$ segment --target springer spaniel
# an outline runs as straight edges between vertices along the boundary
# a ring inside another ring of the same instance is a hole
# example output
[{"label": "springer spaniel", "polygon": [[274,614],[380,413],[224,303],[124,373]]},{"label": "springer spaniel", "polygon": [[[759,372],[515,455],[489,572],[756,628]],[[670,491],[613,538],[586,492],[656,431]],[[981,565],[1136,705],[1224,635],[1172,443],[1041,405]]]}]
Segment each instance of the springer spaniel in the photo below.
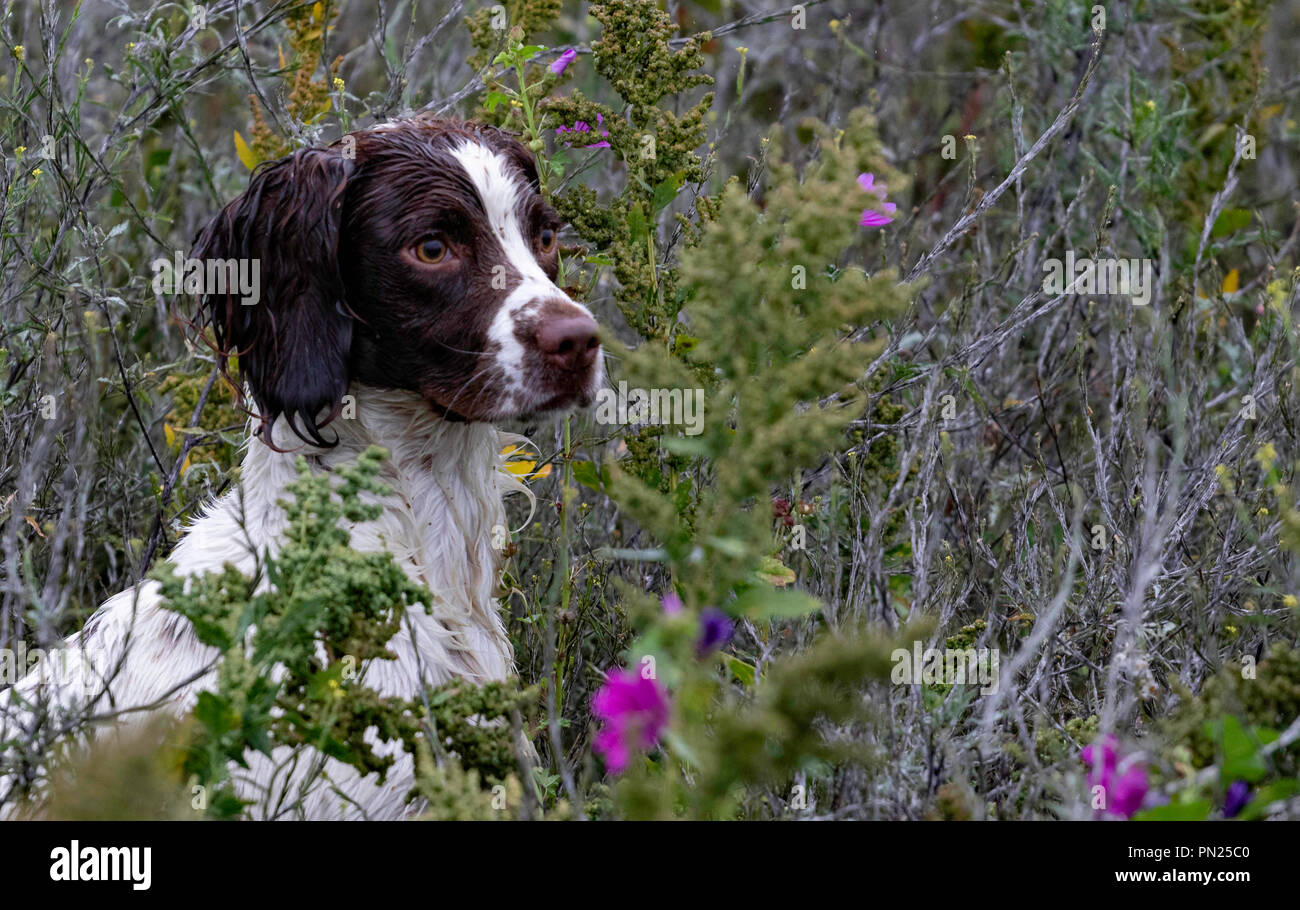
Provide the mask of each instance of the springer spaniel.
[{"label": "springer spaniel", "polygon": [[[325,149],[305,149],[256,170],[246,191],[205,226],[191,255],[202,260],[260,260],[261,301],[248,307],[235,294],[207,294],[201,310],[222,351],[237,353],[239,370],[262,421],[247,443],[238,489],[219,499],[190,527],[169,558],[181,576],[220,570],[228,562],[253,575],[258,554],[276,551],[286,522],[280,505],[301,453],[318,472],[352,460],[372,443],[390,450],[382,478],[393,490],[379,519],[350,529],[353,548],[390,551],[411,577],[435,594],[431,614],[413,609],[390,645],[398,660],[371,662],[364,681],[383,695],[413,698],[421,688],[459,677],[475,681],[502,679],[512,670],[512,652],[495,601],[503,494],[522,487],[501,468],[502,437],[490,422],[589,404],[603,378],[597,326],[589,311],[556,286],[559,219],[541,197],[533,157],[521,142],[492,127],[417,116],[351,134]],[[53,687],[31,674],[0,696],[0,741],[6,740],[4,705],[12,707],[9,723],[33,724],[32,703],[49,700],[54,717],[189,710],[216,672],[202,673],[216,653],[198,642],[184,617],[158,607],[157,583],[150,581],[108,599],[65,646],[81,668]],[[404,801],[414,782],[413,762],[396,744],[370,740],[377,752],[397,757],[384,782],[320,755],[284,766],[289,750],[249,757],[249,769],[233,768],[237,791],[258,818],[399,818],[414,810]],[[338,418],[348,395],[355,401],[355,419]]]}]

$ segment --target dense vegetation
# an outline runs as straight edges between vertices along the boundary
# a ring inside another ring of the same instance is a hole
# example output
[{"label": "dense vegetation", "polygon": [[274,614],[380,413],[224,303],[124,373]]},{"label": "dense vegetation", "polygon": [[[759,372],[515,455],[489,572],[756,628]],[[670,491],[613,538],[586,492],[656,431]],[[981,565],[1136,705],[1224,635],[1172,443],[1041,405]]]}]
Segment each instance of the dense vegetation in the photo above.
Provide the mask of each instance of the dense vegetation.
[{"label": "dense vegetation", "polygon": [[[363,513],[379,452],[362,460],[341,499],[305,474],[295,488],[291,542],[266,572],[313,582],[258,593],[235,577],[167,588],[173,606],[228,655],[218,687],[183,724],[53,761],[48,812],[69,817],[240,815],[225,768],[247,750],[308,743],[376,774],[385,767],[360,738],[373,725],[417,754],[430,817],[1017,818],[1300,816],[1300,709],[1297,331],[1300,272],[1300,81],[1290,75],[1300,7],[1294,0],[808,4],[397,0],[9,3],[0,24],[0,447],[0,648],[51,648],[109,596],[154,572],[197,507],[234,483],[245,421],[209,350],[187,325],[194,301],[158,291],[150,263],[175,256],[261,162],[415,110],[474,117],[512,129],[538,154],[543,190],[566,219],[562,281],[601,317],[614,384],[703,392],[698,425],[606,424],[590,413],[517,427],[538,449],[511,457],[540,505],[517,504],[502,585],[520,679],[483,688],[455,684],[399,705],[345,682],[343,663],[376,659],[419,592],[389,560],[352,554],[334,519]],[[1136,260],[1136,288],[1044,283],[1060,261]],[[975,683],[899,662],[930,649],[994,655],[993,675]],[[6,761],[31,771],[56,744],[11,740]],[[251,657],[237,644],[251,624],[267,626]]]}]

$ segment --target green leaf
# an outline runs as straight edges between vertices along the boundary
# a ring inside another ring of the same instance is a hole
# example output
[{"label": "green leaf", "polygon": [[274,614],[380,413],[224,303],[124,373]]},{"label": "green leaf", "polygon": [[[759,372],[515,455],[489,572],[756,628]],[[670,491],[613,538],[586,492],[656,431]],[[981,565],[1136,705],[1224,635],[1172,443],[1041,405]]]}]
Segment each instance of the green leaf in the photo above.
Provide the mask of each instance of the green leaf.
[{"label": "green leaf", "polygon": [[691,457],[708,457],[711,453],[710,447],[702,436],[665,436],[660,439],[661,446],[667,451],[673,454]]},{"label": "green leaf", "polygon": [[1154,807],[1137,813],[1132,817],[1136,821],[1194,821],[1207,819],[1211,810],[1211,802],[1207,799],[1201,799],[1188,802],[1171,802],[1163,806]]},{"label": "green leaf", "polygon": [[1267,772],[1266,764],[1258,754],[1260,744],[1256,736],[1249,734],[1242,726],[1238,719],[1229,715],[1214,723],[1222,752],[1221,776],[1225,784],[1241,778],[1251,783],[1259,781]]},{"label": "green leaf", "polygon": [[754,620],[763,620],[801,617],[821,609],[822,605],[817,599],[801,591],[756,585],[740,595],[728,611]]},{"label": "green leaf", "polygon": [[715,536],[708,539],[707,543],[716,550],[724,555],[743,560],[748,551],[744,541],[733,538]]},{"label": "green leaf", "polygon": [[1252,216],[1249,210],[1237,208],[1224,210],[1216,219],[1211,233],[1212,237],[1218,239],[1233,233],[1249,225]]},{"label": "green leaf", "polygon": [[653,194],[652,211],[656,215],[670,204],[676,196],[679,189],[685,177],[685,170],[680,170],[661,181],[654,189]]},{"label": "green leaf", "polygon": [[628,212],[628,223],[631,239],[634,243],[644,240],[647,235],[647,228],[645,215],[639,203],[634,203],[630,208]]},{"label": "green leaf", "polygon": [[596,465],[590,461],[578,461],[573,463],[572,468],[574,479],[579,483],[593,490],[602,491],[603,487],[601,474]]},{"label": "green leaf", "polygon": [[728,667],[733,676],[740,682],[747,687],[752,687],[756,679],[756,667],[734,656],[728,659]]}]

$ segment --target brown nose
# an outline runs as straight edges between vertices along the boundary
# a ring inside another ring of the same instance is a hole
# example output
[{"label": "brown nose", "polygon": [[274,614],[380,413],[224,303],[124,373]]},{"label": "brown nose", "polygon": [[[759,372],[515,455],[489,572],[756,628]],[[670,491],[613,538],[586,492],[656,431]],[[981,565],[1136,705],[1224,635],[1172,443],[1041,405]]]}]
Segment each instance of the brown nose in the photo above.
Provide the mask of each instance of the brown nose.
[{"label": "brown nose", "polygon": [[557,369],[567,372],[577,372],[589,368],[596,358],[599,349],[598,326],[592,318],[585,314],[550,318],[543,321],[537,330],[536,337],[539,350],[546,362]]}]

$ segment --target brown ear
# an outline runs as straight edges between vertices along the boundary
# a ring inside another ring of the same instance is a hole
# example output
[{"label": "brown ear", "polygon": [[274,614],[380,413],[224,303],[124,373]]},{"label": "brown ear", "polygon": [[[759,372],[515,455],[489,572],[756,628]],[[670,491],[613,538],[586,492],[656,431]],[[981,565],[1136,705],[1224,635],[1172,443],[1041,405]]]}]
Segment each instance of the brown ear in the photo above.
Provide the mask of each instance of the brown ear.
[{"label": "brown ear", "polygon": [[255,170],[247,190],[223,209],[197,236],[191,256],[200,260],[243,260],[257,263],[260,285],[258,301],[247,305],[238,292],[204,293],[200,307],[200,324],[213,327],[223,369],[228,355],[237,355],[240,378],[248,387],[264,421],[260,431],[268,441],[274,421],[283,414],[300,439],[324,446],[334,445],[323,438],[315,418],[327,406],[334,414],[346,392],[353,317],[346,305],[337,257],[344,193],[356,163],[334,149],[305,149]]}]

